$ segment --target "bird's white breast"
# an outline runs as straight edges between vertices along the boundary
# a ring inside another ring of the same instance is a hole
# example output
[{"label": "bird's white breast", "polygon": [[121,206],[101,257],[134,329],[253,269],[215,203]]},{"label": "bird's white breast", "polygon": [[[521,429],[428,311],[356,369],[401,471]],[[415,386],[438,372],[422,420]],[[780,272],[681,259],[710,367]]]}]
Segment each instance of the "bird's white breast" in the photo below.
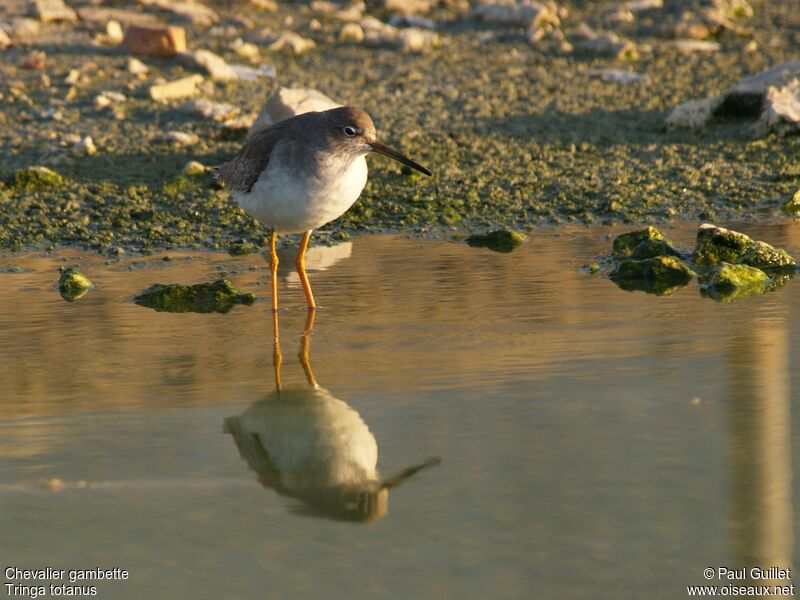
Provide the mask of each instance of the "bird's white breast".
[{"label": "bird's white breast", "polygon": [[298,155],[288,152],[274,152],[267,167],[248,193],[235,192],[232,197],[246,212],[279,233],[296,233],[318,228],[342,215],[357,200],[367,181],[368,170],[364,154],[337,160],[309,160],[307,165],[298,164]]}]

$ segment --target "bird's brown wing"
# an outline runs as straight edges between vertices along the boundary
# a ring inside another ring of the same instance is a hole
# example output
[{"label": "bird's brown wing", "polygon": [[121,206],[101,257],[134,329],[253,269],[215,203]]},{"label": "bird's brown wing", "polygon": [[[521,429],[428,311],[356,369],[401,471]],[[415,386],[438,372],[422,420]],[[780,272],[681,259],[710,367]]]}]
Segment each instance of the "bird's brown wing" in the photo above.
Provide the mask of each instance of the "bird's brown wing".
[{"label": "bird's brown wing", "polygon": [[234,159],[220,166],[217,171],[216,176],[232,191],[249,192],[269,162],[272,151],[282,137],[282,131],[281,122],[257,133],[242,148]]}]

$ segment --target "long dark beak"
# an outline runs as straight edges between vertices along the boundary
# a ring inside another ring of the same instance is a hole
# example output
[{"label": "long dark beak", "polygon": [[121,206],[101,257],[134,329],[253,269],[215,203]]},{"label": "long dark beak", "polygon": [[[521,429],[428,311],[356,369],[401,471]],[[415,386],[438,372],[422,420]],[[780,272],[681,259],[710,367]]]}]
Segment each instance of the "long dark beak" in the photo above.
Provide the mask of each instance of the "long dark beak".
[{"label": "long dark beak", "polygon": [[398,161],[408,166],[429,176],[433,175],[429,170],[403,155],[397,151],[376,140],[368,143],[374,151]]}]

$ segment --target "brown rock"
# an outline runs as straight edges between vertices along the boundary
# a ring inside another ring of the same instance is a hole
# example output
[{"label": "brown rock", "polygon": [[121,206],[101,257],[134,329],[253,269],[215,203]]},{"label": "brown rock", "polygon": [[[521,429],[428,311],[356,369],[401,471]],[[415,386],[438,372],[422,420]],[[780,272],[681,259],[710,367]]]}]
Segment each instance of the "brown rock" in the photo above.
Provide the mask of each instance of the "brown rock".
[{"label": "brown rock", "polygon": [[28,69],[42,69],[46,66],[47,58],[46,53],[42,51],[34,50],[23,59],[22,67]]},{"label": "brown rock", "polygon": [[174,26],[154,27],[132,26],[126,32],[121,46],[123,50],[130,54],[169,57],[186,51],[186,36],[184,28]]}]

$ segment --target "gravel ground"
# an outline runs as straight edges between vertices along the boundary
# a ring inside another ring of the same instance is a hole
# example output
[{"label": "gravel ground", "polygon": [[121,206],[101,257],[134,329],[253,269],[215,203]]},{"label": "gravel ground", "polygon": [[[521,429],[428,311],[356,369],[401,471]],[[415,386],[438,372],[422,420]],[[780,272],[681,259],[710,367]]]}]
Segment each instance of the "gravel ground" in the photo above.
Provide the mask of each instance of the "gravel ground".
[{"label": "gravel ground", "polygon": [[[800,46],[800,15],[794,3],[751,1],[754,16],[746,21],[746,36],[724,30],[713,35],[720,51],[683,53],[668,44],[658,31],[688,7],[702,9],[700,2],[666,2],[663,8],[638,13],[630,23],[609,20],[617,2],[564,2],[560,30],[571,43],[581,22],[625,36],[638,46],[639,59],[629,60],[572,49],[554,35],[532,44],[523,27],[480,24],[453,6],[436,5],[428,16],[438,20],[442,45],[418,54],[337,41],[342,23],[332,15],[313,12],[308,3],[281,3],[271,12],[243,3],[208,3],[221,17],[214,27],[185,24],[189,49],[209,48],[231,62],[244,62],[228,46],[236,37],[255,40],[260,29],[292,30],[316,41],[318,47],[301,55],[261,50],[261,63],[275,66],[277,78],[206,84],[205,95],[253,114],[279,86],[315,88],[340,101],[364,107],[372,115],[384,140],[435,171],[432,178],[410,174],[382,157],[370,158],[371,178],[359,202],[346,215],[320,233],[320,239],[343,238],[356,231],[410,230],[421,235],[448,235],[503,225],[526,229],[544,224],[610,222],[661,223],[676,219],[763,219],[800,185],[800,137],[754,137],[750,126],[734,120],[698,130],[664,130],[664,118],[681,101],[719,93],[743,76],[798,57]],[[151,71],[140,78],[127,71],[128,56],[111,45],[92,41],[104,25],[83,22],[41,24],[39,33],[0,52],[0,210],[0,246],[16,250],[71,245],[112,253],[182,247],[234,248],[262,245],[266,231],[227,200],[227,195],[208,176],[182,177],[182,167],[191,159],[212,166],[231,159],[243,142],[219,134],[218,124],[187,111],[183,100],[160,104],[148,98],[147,89],[161,77],[169,81],[191,73],[172,58],[142,58]],[[65,178],[53,186],[15,179],[16,170],[36,165],[50,166]],[[622,84],[589,77],[588,70],[618,68],[647,76],[643,81]],[[197,134],[200,142],[182,147],[159,139],[169,130]],[[126,100],[98,110],[94,98],[105,89],[125,94]],[[27,3],[14,0],[0,7],[0,21],[25,14]],[[91,136],[98,152],[90,156],[71,150],[76,137]],[[47,53],[45,68],[32,69],[21,66],[34,49]],[[367,14],[386,20],[389,15],[377,5],[367,4]],[[64,82],[73,68],[83,73],[75,85]],[[105,6],[140,8],[133,2],[112,3]]]}]

